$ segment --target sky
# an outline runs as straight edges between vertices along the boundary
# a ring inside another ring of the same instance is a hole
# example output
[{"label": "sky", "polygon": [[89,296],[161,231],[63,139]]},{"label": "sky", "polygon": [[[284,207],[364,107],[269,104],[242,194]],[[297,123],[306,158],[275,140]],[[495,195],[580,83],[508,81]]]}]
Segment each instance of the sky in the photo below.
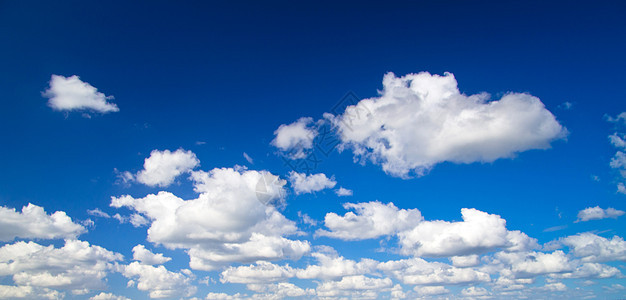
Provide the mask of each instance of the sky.
[{"label": "sky", "polygon": [[253,2],[175,1],[0,1],[0,299],[617,299],[626,297],[626,90],[626,58],[626,5],[621,1],[344,1]]}]

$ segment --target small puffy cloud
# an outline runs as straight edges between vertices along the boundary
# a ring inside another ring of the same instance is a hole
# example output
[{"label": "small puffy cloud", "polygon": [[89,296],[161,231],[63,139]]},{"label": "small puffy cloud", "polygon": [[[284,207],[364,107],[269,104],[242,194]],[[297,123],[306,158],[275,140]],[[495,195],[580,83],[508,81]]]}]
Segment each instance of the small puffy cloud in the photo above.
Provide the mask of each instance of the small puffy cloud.
[{"label": "small puffy cloud", "polygon": [[0,285],[0,299],[41,299],[54,300],[63,299],[65,295],[64,293],[54,290],[46,288],[41,288],[29,286],[18,286]]},{"label": "small puffy cloud", "polygon": [[142,263],[142,264],[155,265],[163,264],[171,260],[171,258],[165,256],[161,253],[156,254],[147,249],[146,249],[144,245],[139,244],[135,246],[132,250],[133,254],[133,260],[136,260]]},{"label": "small puffy cloud", "polygon": [[328,178],[325,174],[321,173],[315,174],[307,174],[291,171],[289,174],[289,179],[290,183],[296,194],[300,194],[309,193],[320,191],[328,188],[332,188],[336,185],[336,181],[332,178]]},{"label": "small puffy cloud", "polygon": [[126,277],[137,281],[137,288],[142,291],[148,291],[150,298],[163,298],[186,297],[193,295],[196,291],[196,287],[191,285],[192,278],[182,272],[172,272],[168,270],[163,266],[154,266],[142,264],[138,262],[133,262],[123,267],[122,274]]},{"label": "small puffy cloud", "polygon": [[113,99],[113,96],[107,96],[88,83],[81,81],[79,77],[75,75],[68,77],[57,75],[52,75],[49,87],[42,95],[47,98],[49,98],[48,105],[55,110],[63,111],[82,110],[88,110],[102,113],[117,112],[119,109],[116,104],[106,101]]},{"label": "small puffy cloud", "polygon": [[167,150],[161,151],[157,150],[153,150],[148,158],[145,159],[144,164],[144,169],[136,174],[136,180],[149,186],[154,186],[165,187],[171,184],[175,178],[182,174],[190,171],[199,165],[199,161],[194,153],[190,151],[186,151],[182,149],[179,149],[173,152]]},{"label": "small puffy cloud", "polygon": [[560,240],[562,244],[570,248],[570,253],[580,258],[585,262],[602,262],[619,260],[620,261],[626,261],[626,242],[621,237],[615,236],[610,240],[592,233],[587,232],[563,238]]},{"label": "small puffy cloud", "polygon": [[74,290],[97,289],[104,287],[103,279],[114,267],[115,262],[123,259],[121,254],[115,253],[98,246],[91,245],[87,242],[75,240],[66,240],[64,246],[58,249],[53,246],[43,246],[34,242],[17,242],[13,244],[7,244],[0,248],[0,276],[12,276],[13,281],[19,286],[31,286],[36,287]]},{"label": "small puffy cloud", "polygon": [[314,123],[312,118],[307,118],[303,117],[292,123],[287,125],[285,124],[280,125],[278,129],[274,133],[275,137],[270,144],[279,149],[289,157],[293,159],[300,159],[305,157],[306,155],[305,151],[309,149],[313,148],[313,141],[318,133],[317,125]]},{"label": "small puffy cloud", "polygon": [[561,273],[573,271],[577,263],[573,261],[561,250],[556,250],[551,253],[535,252],[536,251],[528,252],[521,251],[519,252],[504,252],[504,251],[496,253],[494,262],[503,264],[510,267],[504,268],[507,272],[506,274],[513,276],[513,278],[531,278],[540,275],[555,273]]},{"label": "small puffy cloud", "polygon": [[412,173],[422,176],[438,163],[447,162],[460,163],[491,162],[501,158],[510,158],[523,151],[549,148],[552,141],[565,137],[567,132],[538,98],[525,93],[508,93],[498,100],[490,101],[487,93],[468,96],[460,93],[455,77],[449,72],[441,76],[423,72],[399,77],[390,72],[383,78],[383,89],[380,96],[362,100],[358,104],[347,107],[344,113],[338,116],[324,115],[336,126],[344,148],[351,148],[357,158],[366,159],[382,166],[384,171],[393,176],[408,178]]},{"label": "small puffy cloud", "polygon": [[465,208],[461,210],[463,222],[431,221],[423,221],[413,228],[398,233],[399,243],[401,247],[401,253],[409,255],[433,257],[460,256],[489,252],[498,248],[503,248],[515,251],[537,247],[536,241],[520,231],[510,231],[506,229],[506,221],[497,215],[487,213],[474,209]]},{"label": "small puffy cloud", "polygon": [[[170,249],[185,249],[190,257],[190,268],[202,270],[213,270],[233,262],[249,263],[261,260],[297,259],[310,251],[309,241],[292,240],[285,237],[299,232],[294,222],[287,219],[273,206],[265,204],[279,201],[284,194],[282,186],[286,183],[277,180],[278,177],[265,171],[237,170],[230,168],[217,168],[208,172],[200,171],[192,172],[191,177],[194,183],[194,189],[199,195],[197,199],[184,200],[168,192],[161,192],[141,198],[134,198],[130,196],[113,197],[111,203],[112,207],[128,207],[149,220],[148,239],[151,243],[161,244]],[[261,184],[267,181],[277,183],[269,189]]]},{"label": "small puffy cloud", "polygon": [[136,214],[132,214],[129,216],[123,216],[119,214],[116,214],[111,217],[117,220],[122,224],[127,223],[129,223],[134,227],[138,228],[149,224],[149,222],[146,218],[139,214],[134,213]]},{"label": "small puffy cloud", "polygon": [[23,207],[21,213],[11,208],[0,206],[0,241],[10,241],[16,238],[35,239],[74,238],[87,230],[84,227],[73,222],[71,218],[63,211],[57,211],[49,216],[42,207],[30,203]]},{"label": "small puffy cloud", "polygon": [[377,201],[364,203],[348,203],[344,204],[344,208],[348,210],[354,210],[356,214],[351,211],[347,212],[344,216],[340,216],[334,213],[329,213],[325,216],[324,225],[330,230],[317,230],[316,235],[321,236],[325,236],[347,240],[359,240],[375,238],[385,235],[391,235],[414,227],[423,220],[420,211],[416,209],[398,209],[393,203],[383,204]]},{"label": "small puffy cloud", "polygon": [[119,296],[111,293],[100,292],[102,293],[96,295],[89,298],[89,300],[131,300],[128,298],[123,296]]},{"label": "small puffy cloud", "polygon": [[353,191],[352,190],[341,187],[340,188],[335,190],[335,193],[340,197],[347,196],[351,196],[353,195]]},{"label": "small puffy cloud", "polygon": [[583,222],[591,220],[598,220],[608,218],[618,218],[626,213],[623,211],[612,208],[603,209],[598,206],[595,207],[591,207],[581,210],[578,214],[578,218],[576,222]]}]

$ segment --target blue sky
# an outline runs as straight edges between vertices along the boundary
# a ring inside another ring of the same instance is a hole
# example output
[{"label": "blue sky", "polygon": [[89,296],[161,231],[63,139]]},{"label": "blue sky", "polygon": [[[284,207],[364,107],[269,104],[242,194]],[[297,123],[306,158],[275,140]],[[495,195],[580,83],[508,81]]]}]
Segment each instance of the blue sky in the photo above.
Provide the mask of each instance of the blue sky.
[{"label": "blue sky", "polygon": [[[626,294],[626,241],[626,187],[626,109],[625,100],[626,5],[618,1],[542,2],[312,2],[232,3],[210,2],[87,2],[1,1],[0,12],[0,210],[0,298],[133,299],[162,298],[208,299],[269,298],[327,299],[340,298],[392,299],[485,298],[623,298]],[[308,158],[310,169],[300,168]]]}]

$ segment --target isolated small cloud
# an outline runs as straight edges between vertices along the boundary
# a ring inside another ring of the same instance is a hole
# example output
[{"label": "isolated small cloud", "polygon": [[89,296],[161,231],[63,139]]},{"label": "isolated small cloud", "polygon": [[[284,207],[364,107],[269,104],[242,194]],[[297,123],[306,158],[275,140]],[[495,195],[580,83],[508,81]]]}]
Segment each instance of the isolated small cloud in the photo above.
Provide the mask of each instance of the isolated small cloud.
[{"label": "isolated small cloud", "polygon": [[243,155],[247,162],[251,164],[254,164],[254,160],[245,152],[243,152]]},{"label": "isolated small cloud", "polygon": [[462,163],[491,162],[501,158],[510,158],[523,151],[549,148],[552,141],[566,137],[567,131],[537,97],[522,93],[508,93],[498,100],[489,100],[489,95],[485,93],[468,96],[460,93],[455,77],[450,72],[440,76],[423,72],[399,77],[390,72],[383,78],[383,89],[380,96],[362,100],[358,104],[347,107],[344,113],[338,116],[324,115],[336,126],[344,148],[352,149],[356,159],[367,160],[382,166],[384,171],[393,176],[407,178],[414,174],[421,177],[437,164],[444,162]]},{"label": "isolated small cloud", "polygon": [[190,171],[199,165],[199,161],[194,153],[190,151],[186,151],[182,149],[179,149],[173,152],[167,150],[161,151],[157,150],[153,150],[148,158],[145,159],[144,164],[144,170],[137,173],[136,180],[149,186],[154,186],[165,187],[171,184],[175,178],[184,173]]},{"label": "isolated small cloud", "polygon": [[306,155],[305,150],[313,148],[313,139],[318,135],[318,130],[312,118],[308,117],[303,117],[290,124],[282,124],[274,133],[275,137],[271,142],[272,145],[282,151],[287,157],[294,159],[304,158]]},{"label": "isolated small cloud", "polygon": [[328,188],[332,188],[336,185],[336,181],[332,178],[328,178],[325,174],[321,173],[315,174],[307,174],[291,171],[289,174],[289,180],[296,194],[300,194],[309,193],[320,191]]},{"label": "isolated small cloud", "polygon": [[85,110],[102,113],[116,112],[120,110],[115,103],[108,102],[114,96],[107,96],[88,83],[81,81],[79,77],[75,75],[68,77],[57,75],[52,75],[49,87],[42,95],[47,98],[49,98],[48,105],[55,110],[62,111]]},{"label": "isolated small cloud", "polygon": [[186,274],[182,272],[173,272],[168,270],[162,265],[156,266],[141,264],[138,262],[133,262],[128,265],[122,267],[122,275],[126,277],[137,281],[137,289],[149,292],[150,298],[173,298],[188,297],[192,295],[196,292],[197,288],[192,285],[192,279]]},{"label": "isolated small cloud", "polygon": [[353,191],[352,190],[341,187],[340,188],[335,190],[335,193],[340,197],[347,196],[351,196],[353,195]]},{"label": "isolated small cloud", "polygon": [[625,214],[626,212],[612,208],[603,209],[598,206],[594,207],[589,207],[578,212],[578,218],[575,222],[583,222],[593,220],[598,220],[608,218],[613,218],[615,219]]}]

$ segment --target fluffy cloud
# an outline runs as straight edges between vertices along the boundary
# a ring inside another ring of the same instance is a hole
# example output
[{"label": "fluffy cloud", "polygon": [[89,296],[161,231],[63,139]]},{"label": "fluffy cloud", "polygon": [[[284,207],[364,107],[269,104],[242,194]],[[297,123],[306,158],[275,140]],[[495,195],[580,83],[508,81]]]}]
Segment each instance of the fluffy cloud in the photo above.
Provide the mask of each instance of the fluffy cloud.
[{"label": "fluffy cloud", "polygon": [[344,208],[348,210],[353,209],[357,213],[351,212],[347,212],[344,216],[340,216],[334,213],[328,213],[325,217],[324,224],[330,230],[317,230],[316,235],[321,236],[325,236],[347,240],[357,240],[375,238],[385,235],[389,235],[415,227],[423,219],[419,210],[415,209],[398,209],[393,203],[383,204],[377,201],[364,203],[348,203],[344,204]]},{"label": "fluffy cloud", "polygon": [[268,283],[282,281],[295,276],[295,270],[287,265],[285,266],[281,266],[264,261],[259,261],[254,265],[234,267],[230,267],[223,271],[220,276],[220,282],[239,283],[249,284],[264,283]]},{"label": "fluffy cloud", "polygon": [[161,253],[156,254],[147,249],[146,249],[144,245],[139,244],[135,246],[132,250],[133,254],[133,259],[138,261],[143,264],[154,265],[163,264],[171,260],[171,258],[165,256]]},{"label": "fluffy cloud", "polygon": [[450,292],[449,290],[442,286],[416,286],[413,290],[422,296],[430,296],[446,294]]},{"label": "fluffy cloud", "polygon": [[248,284],[247,287],[250,290],[261,294],[256,294],[251,298],[256,299],[280,299],[289,298],[300,297],[308,295],[312,295],[316,292],[311,289],[303,289],[291,283],[285,282],[279,282],[281,283],[269,284]]},{"label": "fluffy cloud", "polygon": [[324,115],[336,126],[344,146],[352,149],[356,157],[364,158],[381,165],[385,172],[394,176],[409,177],[411,172],[422,176],[436,164],[446,161],[457,163],[491,162],[500,158],[509,158],[522,151],[549,148],[552,141],[566,136],[566,129],[560,125],[539,99],[529,94],[510,93],[495,101],[489,101],[489,94],[480,94],[468,96],[460,93],[455,77],[449,73],[442,76],[422,73],[397,77],[392,73],[386,74],[383,80],[383,89],[379,97],[361,100],[358,104],[347,107],[344,113],[338,116]]},{"label": "fluffy cloud", "polygon": [[58,211],[49,216],[42,207],[30,203],[23,207],[21,212],[18,212],[14,209],[0,206],[0,241],[10,241],[15,238],[36,239],[74,238],[86,231],[84,227],[73,222],[69,216],[64,212]]},{"label": "fluffy cloud", "polygon": [[117,112],[119,109],[116,104],[106,101],[114,98],[111,96],[106,96],[88,83],[81,81],[79,77],[75,75],[68,77],[57,75],[52,75],[49,88],[43,94],[44,97],[49,98],[48,105],[55,110],[63,111],[80,110],[89,110],[101,113]]},{"label": "fluffy cloud", "polygon": [[536,241],[520,231],[507,231],[506,226],[506,221],[497,215],[487,213],[474,209],[465,208],[461,210],[463,222],[433,221],[423,221],[413,228],[398,233],[399,241],[402,254],[432,257],[460,256],[484,253],[499,248],[503,248],[514,251],[537,247]]},{"label": "fluffy cloud", "polygon": [[89,300],[129,300],[131,299],[121,296],[115,295],[111,293],[108,293],[102,292],[99,294],[89,298]]},{"label": "fluffy cloud", "polygon": [[357,298],[376,299],[378,294],[377,290],[392,288],[393,282],[388,278],[373,278],[360,275],[356,275],[354,276],[347,276],[338,281],[327,281],[318,285],[316,292],[319,297],[331,297],[348,296],[351,298]]},{"label": "fluffy cloud", "polygon": [[[112,197],[111,207],[127,207],[148,218],[151,222],[148,231],[148,241],[158,244],[162,244],[171,249],[186,249],[190,257],[190,265],[192,269],[212,270],[232,262],[248,263],[260,260],[297,259],[310,250],[310,245],[307,241],[291,240],[283,236],[299,233],[295,223],[287,219],[274,207],[265,203],[279,200],[285,194],[282,187],[285,183],[276,176],[264,171],[235,170],[231,168],[218,168],[208,172],[200,171],[192,173],[195,189],[200,195],[196,199],[184,200],[168,192],[161,192],[137,199],[130,196]],[[259,190],[259,184],[267,181],[274,182],[272,187],[263,186],[262,194]]]},{"label": "fluffy cloud", "polygon": [[570,252],[581,259],[586,262],[601,262],[618,260],[622,261],[626,261],[626,242],[621,237],[615,236],[611,239],[609,239],[590,233],[583,233],[560,239],[562,243],[570,248]]},{"label": "fluffy cloud", "polygon": [[122,273],[125,277],[137,280],[137,289],[144,291],[148,291],[150,298],[171,298],[184,296],[188,297],[192,295],[196,292],[196,287],[191,285],[191,279],[189,275],[177,272],[171,272],[161,265],[156,267],[154,266],[141,264],[138,262],[133,262],[128,265],[123,267]]},{"label": "fluffy cloud", "polygon": [[292,123],[287,125],[285,124],[280,125],[278,129],[274,133],[275,137],[271,142],[272,145],[285,153],[289,157],[293,159],[298,159],[306,157],[306,150],[313,148],[313,141],[318,133],[317,124],[314,123],[312,118],[305,118],[303,117]]},{"label": "fluffy cloud", "polygon": [[65,294],[52,289],[44,288],[40,288],[29,286],[16,286],[0,285],[0,299],[45,299],[52,300],[63,299]]},{"label": "fluffy cloud", "polygon": [[574,270],[576,263],[570,260],[564,252],[560,250],[558,250],[551,253],[535,252],[498,252],[495,256],[495,261],[498,263],[503,263],[506,267],[501,270],[501,274],[515,278],[531,278],[540,275],[555,273],[562,273]]},{"label": "fluffy cloud", "polygon": [[74,240],[66,240],[64,247],[45,246],[32,242],[18,242],[0,247],[0,276],[12,276],[13,281],[19,286],[26,286],[77,290],[88,289],[98,289],[104,287],[103,278],[114,268],[114,262],[123,259],[122,255],[107,250],[98,246],[91,245],[87,242]]},{"label": "fluffy cloud", "polygon": [[338,255],[332,248],[326,247],[320,247],[320,251],[310,254],[317,260],[317,264],[309,265],[305,268],[296,270],[296,277],[303,279],[326,279],[324,280],[338,279],[345,276],[369,274],[375,269],[378,263],[377,261],[370,259],[364,258],[357,262],[353,260],[350,260]]},{"label": "fluffy cloud", "polygon": [[489,282],[491,279],[488,273],[469,268],[457,268],[441,262],[429,262],[419,258],[412,258],[400,260],[383,262],[378,265],[378,269],[392,275],[401,281],[406,284],[419,285],[444,285],[465,284],[485,282]]},{"label": "fluffy cloud", "polygon": [[598,220],[608,218],[616,218],[623,215],[626,212],[612,208],[603,209],[598,206],[595,207],[590,207],[583,210],[579,211],[578,218],[576,222],[594,220]]},{"label": "fluffy cloud", "polygon": [[320,191],[328,188],[332,188],[336,185],[336,181],[332,178],[328,179],[326,175],[322,173],[314,174],[307,174],[291,171],[289,174],[289,179],[290,183],[296,194],[300,194],[309,193]]},{"label": "fluffy cloud", "polygon": [[183,173],[188,172],[199,165],[199,161],[194,153],[190,151],[186,151],[182,149],[179,149],[173,152],[167,150],[161,151],[157,150],[153,150],[148,158],[145,159],[144,164],[144,169],[136,174],[136,180],[149,186],[155,186],[164,187],[170,185],[174,180],[177,177]]}]

